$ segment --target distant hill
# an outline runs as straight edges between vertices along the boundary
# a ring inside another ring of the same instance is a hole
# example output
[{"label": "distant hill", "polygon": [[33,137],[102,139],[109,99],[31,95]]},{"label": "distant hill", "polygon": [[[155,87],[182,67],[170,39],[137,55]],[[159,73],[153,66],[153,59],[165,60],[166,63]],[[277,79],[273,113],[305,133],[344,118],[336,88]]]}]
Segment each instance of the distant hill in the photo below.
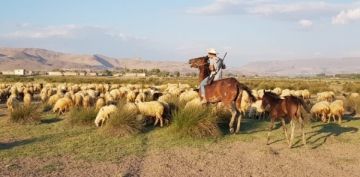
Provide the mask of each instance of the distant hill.
[{"label": "distant hill", "polygon": [[[114,58],[98,54],[92,55],[83,55],[62,53],[43,49],[27,48],[0,48],[0,71],[17,69],[22,68],[30,70],[43,71],[47,71],[55,69],[74,69],[83,70],[87,69],[94,70],[103,70],[107,69],[111,70],[128,68],[129,69],[152,69],[157,68],[164,71],[169,71],[171,72],[178,71],[183,73],[196,72],[198,71],[190,68],[185,59],[184,62],[166,61],[152,61],[133,58],[134,59]],[[261,61],[251,62],[238,68],[233,68],[229,67],[224,71],[233,73],[249,75],[289,76],[308,75],[314,75],[322,73],[329,74],[337,74],[360,73],[360,58],[345,58],[343,59],[313,59],[295,60]]]},{"label": "distant hill", "polygon": [[253,75],[256,74],[261,75],[284,76],[312,75],[323,73],[328,74],[339,74],[360,73],[360,58],[346,58],[342,59],[315,59],[293,60],[264,61],[252,62],[247,64],[239,68],[238,70],[245,74],[249,74]]},{"label": "distant hill", "polygon": [[157,68],[161,70],[168,71],[193,72],[194,70],[189,68],[189,65],[184,62],[164,61],[151,61],[139,59],[121,59],[109,57],[102,55],[97,54],[93,55],[84,55],[70,54],[52,51],[43,49],[27,48],[0,48],[0,71],[22,68],[30,70],[36,70],[47,71],[55,69],[89,69],[93,70],[118,69],[122,69],[126,68],[131,69],[141,69],[145,68],[150,69]]}]

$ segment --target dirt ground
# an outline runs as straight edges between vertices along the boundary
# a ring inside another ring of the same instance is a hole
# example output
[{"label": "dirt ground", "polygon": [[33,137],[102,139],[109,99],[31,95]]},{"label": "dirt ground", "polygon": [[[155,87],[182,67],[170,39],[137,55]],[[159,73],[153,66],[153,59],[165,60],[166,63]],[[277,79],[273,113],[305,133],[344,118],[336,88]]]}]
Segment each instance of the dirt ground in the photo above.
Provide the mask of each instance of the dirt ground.
[{"label": "dirt ground", "polygon": [[[140,155],[130,155],[117,162],[103,161],[89,161],[74,158],[65,154],[64,155],[45,157],[28,157],[9,159],[6,160],[0,159],[0,176],[4,177],[11,176],[62,176],[82,176],[86,177],[93,176],[194,176],[260,176],[268,177],[277,176],[314,176],[318,177],[341,176],[360,176],[360,151],[359,144],[340,141],[334,137],[343,135],[331,134],[325,134],[316,138],[312,138],[312,133],[308,131],[307,135],[310,146],[303,147],[298,136],[297,143],[293,149],[289,149],[286,144],[283,136],[273,137],[271,145],[265,145],[265,137],[249,141],[224,141],[208,144],[201,148],[193,147],[179,147],[175,146],[167,149],[158,149],[150,146]],[[1,139],[0,151],[13,148],[13,147],[27,145],[24,143],[17,143],[12,139]],[[1,104],[0,115],[0,119],[7,116],[3,106]],[[310,144],[316,141],[322,141],[320,145],[315,147]],[[358,134],[357,128],[353,133]]]},{"label": "dirt ground", "polygon": [[8,162],[1,161],[0,164],[1,169],[0,176],[268,176],[360,176],[359,147],[355,146],[347,146],[333,144],[323,148],[294,150],[286,148],[283,144],[265,146],[263,142],[254,142],[250,143],[242,142],[237,142],[230,144],[209,146],[204,152],[194,148],[177,148],[171,149],[161,152],[154,150],[149,151],[142,157],[127,157],[121,163],[99,162],[88,162],[80,160],[75,160],[68,157],[55,157],[42,159],[34,158],[15,159]]}]

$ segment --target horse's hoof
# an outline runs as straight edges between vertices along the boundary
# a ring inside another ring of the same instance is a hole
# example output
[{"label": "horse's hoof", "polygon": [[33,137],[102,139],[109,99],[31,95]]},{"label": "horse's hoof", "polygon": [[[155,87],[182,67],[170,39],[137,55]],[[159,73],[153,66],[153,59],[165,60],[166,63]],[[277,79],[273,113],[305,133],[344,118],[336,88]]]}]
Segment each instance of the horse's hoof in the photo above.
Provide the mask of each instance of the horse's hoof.
[{"label": "horse's hoof", "polygon": [[230,133],[234,133],[234,128],[231,128],[229,129]]}]

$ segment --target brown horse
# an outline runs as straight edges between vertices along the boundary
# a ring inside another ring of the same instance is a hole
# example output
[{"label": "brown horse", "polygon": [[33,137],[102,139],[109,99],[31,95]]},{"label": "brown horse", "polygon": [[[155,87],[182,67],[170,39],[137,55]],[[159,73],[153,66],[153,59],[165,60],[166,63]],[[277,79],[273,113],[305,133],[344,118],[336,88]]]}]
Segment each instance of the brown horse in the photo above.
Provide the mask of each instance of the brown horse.
[{"label": "brown horse", "polygon": [[[244,113],[239,111],[239,107],[241,103],[242,92],[245,91],[249,94],[250,101],[254,102],[256,99],[252,94],[250,89],[245,85],[240,83],[234,78],[228,78],[214,81],[209,85],[205,86],[205,96],[209,103],[217,103],[222,102],[226,108],[230,109],[232,116],[229,125],[229,131],[234,134],[234,128],[233,126],[235,121],[237,121],[237,124],[235,132],[238,133],[240,129],[241,120],[244,114]],[[210,75],[209,63],[209,59],[206,55],[205,57],[194,58],[189,60],[189,65],[190,63],[192,68],[198,68],[200,73],[199,74],[199,83],[204,79]],[[199,92],[200,95],[200,89]]]},{"label": "brown horse", "polygon": [[[286,139],[290,148],[292,147],[293,140],[294,136],[295,125],[295,121],[299,122],[301,127],[303,144],[306,145],[306,142],[304,128],[304,120],[301,115],[301,107],[305,108],[305,110],[309,112],[309,111],[305,103],[301,98],[293,96],[284,96],[284,100],[274,93],[265,91],[262,100],[262,107],[270,112],[270,116],[271,122],[267,138],[267,144],[269,144],[270,136],[272,130],[274,125],[274,121],[277,119],[281,119],[282,125]],[[288,136],[287,131],[285,123],[285,118],[290,119],[291,129],[291,136],[289,140]]]}]

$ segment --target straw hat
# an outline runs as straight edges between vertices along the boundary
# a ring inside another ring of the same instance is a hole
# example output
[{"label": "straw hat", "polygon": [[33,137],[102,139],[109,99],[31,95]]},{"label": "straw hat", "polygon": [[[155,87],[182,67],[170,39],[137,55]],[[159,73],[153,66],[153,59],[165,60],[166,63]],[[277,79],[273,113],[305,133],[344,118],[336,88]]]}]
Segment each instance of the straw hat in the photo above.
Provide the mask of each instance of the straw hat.
[{"label": "straw hat", "polygon": [[216,54],[214,55],[218,54],[216,50],[213,48],[211,48],[207,50],[209,54]]}]

